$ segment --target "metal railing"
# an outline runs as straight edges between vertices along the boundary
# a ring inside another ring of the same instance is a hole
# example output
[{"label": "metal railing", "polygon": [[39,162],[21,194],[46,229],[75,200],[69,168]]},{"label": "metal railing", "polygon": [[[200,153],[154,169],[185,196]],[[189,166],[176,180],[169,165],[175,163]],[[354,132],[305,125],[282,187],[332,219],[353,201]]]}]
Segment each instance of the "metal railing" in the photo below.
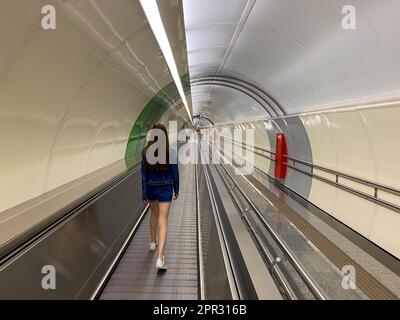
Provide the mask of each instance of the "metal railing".
[{"label": "metal railing", "polygon": [[[268,223],[258,209],[254,202],[249,198],[241,187],[223,165],[221,165],[225,173],[234,184],[234,186],[246,200],[259,220],[266,229],[280,249],[296,271],[305,284],[317,300],[324,300],[328,299],[326,294],[312,278],[292,251]],[[279,269],[278,260],[273,258],[271,255],[262,245],[258,235],[243,212],[243,216],[256,238],[270,264],[270,271],[277,276],[278,281],[288,297],[294,299],[293,291],[288,287],[290,287]],[[219,172],[222,177],[224,175],[220,172]],[[231,192],[232,188],[230,188]]]},{"label": "metal railing", "polygon": [[200,212],[199,189],[198,169],[196,165],[195,168],[195,178],[196,200],[196,208],[197,230],[197,237],[198,259],[198,263],[199,273],[198,271],[199,277],[199,296],[200,300],[205,300],[205,292],[204,259],[202,245],[202,238],[201,225]]},{"label": "metal railing", "polygon": [[116,268],[119,262],[122,258],[142,222],[150,207],[148,203],[143,210],[135,224],[131,230],[127,238],[122,245],[115,256],[107,270],[101,279],[99,283],[92,293],[89,299],[92,300],[99,299],[101,294]]},{"label": "metal railing", "polygon": [[[400,206],[378,197],[380,196],[379,191],[388,193],[400,198],[400,190],[361,178],[334,170],[310,163],[293,157],[287,156],[288,161],[284,163],[290,168],[296,171],[338,188],[342,190],[389,209],[400,213]],[[258,155],[275,162],[275,152],[260,147],[247,145],[246,143],[237,141],[223,136],[223,139],[233,143],[233,144],[246,150],[251,151]],[[352,181],[364,186],[371,188],[371,194],[364,192],[348,186],[340,182],[341,179]],[[315,173],[316,169],[317,170],[330,174],[334,177],[334,181]],[[308,172],[297,165],[301,165],[310,168]],[[268,173],[263,171],[265,174],[269,175]]]},{"label": "metal railing", "polygon": [[[261,250],[268,262],[268,268],[271,275],[275,275],[280,287],[283,291],[286,297],[287,297],[291,300],[297,300],[296,296],[284,276],[280,268],[279,263],[282,260],[278,257],[274,257],[268,250],[263,243],[261,237],[256,231],[252,224],[246,215],[248,208],[238,208],[241,212],[241,216],[245,222]],[[234,200],[233,190],[232,186],[229,186],[227,181],[222,177],[227,174],[221,173],[218,168],[217,170],[221,177],[223,182],[231,196]]]}]

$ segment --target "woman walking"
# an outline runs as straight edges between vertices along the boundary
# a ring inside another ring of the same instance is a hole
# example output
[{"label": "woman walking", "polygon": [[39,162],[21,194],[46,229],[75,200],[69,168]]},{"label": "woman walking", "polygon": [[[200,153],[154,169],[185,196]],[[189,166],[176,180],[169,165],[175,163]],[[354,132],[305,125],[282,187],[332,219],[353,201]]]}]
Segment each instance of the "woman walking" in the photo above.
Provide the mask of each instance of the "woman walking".
[{"label": "woman walking", "polygon": [[[170,161],[170,150],[167,130],[165,126],[161,124],[156,124],[151,131],[148,145],[144,148],[143,152],[141,165],[142,185],[142,197],[144,202],[150,204],[151,213],[150,218],[150,251],[154,251],[158,248],[158,256],[156,264],[156,268],[160,270],[167,270],[164,253],[168,224],[168,217],[170,206],[172,199],[177,200],[179,193],[179,174],[177,161]],[[160,229],[157,238],[157,227]]]}]

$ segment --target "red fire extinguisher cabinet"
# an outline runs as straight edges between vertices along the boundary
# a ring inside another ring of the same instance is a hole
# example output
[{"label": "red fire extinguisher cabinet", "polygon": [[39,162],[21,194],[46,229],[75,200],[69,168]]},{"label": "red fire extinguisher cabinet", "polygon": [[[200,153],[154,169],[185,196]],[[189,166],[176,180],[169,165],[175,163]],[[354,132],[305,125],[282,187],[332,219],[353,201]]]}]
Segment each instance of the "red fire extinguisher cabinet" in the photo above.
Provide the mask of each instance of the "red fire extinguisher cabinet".
[{"label": "red fire extinguisher cabinet", "polygon": [[277,133],[276,135],[276,139],[275,160],[275,165],[274,176],[279,179],[285,179],[286,175],[287,167],[287,147],[285,138],[283,133]]}]

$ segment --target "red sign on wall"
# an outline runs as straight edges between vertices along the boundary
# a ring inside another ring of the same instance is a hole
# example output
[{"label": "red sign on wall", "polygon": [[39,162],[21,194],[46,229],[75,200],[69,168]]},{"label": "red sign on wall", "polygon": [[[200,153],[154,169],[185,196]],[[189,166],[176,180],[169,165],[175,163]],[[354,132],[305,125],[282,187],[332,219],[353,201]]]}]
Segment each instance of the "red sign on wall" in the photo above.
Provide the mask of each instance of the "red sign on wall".
[{"label": "red sign on wall", "polygon": [[275,164],[274,176],[279,179],[283,179],[286,177],[287,165],[287,147],[284,135],[283,133],[278,133],[277,132],[276,137]]}]

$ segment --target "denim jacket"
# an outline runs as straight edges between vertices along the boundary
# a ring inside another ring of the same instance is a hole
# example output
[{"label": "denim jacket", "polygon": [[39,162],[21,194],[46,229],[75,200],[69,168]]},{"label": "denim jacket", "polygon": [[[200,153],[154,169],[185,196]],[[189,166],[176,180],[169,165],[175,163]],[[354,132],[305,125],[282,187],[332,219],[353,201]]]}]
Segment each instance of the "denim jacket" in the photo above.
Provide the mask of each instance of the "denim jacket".
[{"label": "denim jacket", "polygon": [[142,187],[142,199],[145,200],[147,199],[147,192],[148,186],[155,186],[172,185],[173,187],[174,193],[179,193],[179,173],[178,164],[170,164],[168,170],[164,171],[156,171],[150,172],[146,170],[146,166],[144,157],[142,157],[141,165]]}]

